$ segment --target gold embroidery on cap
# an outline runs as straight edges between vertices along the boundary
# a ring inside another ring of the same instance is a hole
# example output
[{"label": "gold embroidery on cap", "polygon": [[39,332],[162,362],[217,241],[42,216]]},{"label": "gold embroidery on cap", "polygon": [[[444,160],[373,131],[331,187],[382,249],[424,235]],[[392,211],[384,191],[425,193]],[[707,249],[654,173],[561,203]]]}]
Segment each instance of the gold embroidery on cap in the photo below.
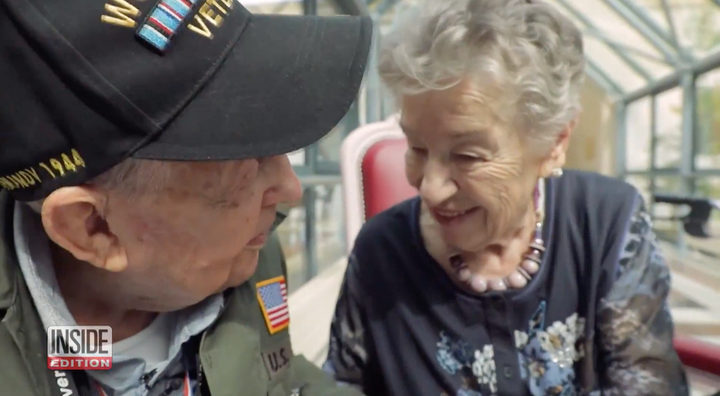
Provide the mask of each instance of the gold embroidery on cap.
[{"label": "gold embroidery on cap", "polygon": [[134,28],[137,24],[136,19],[141,14],[138,8],[133,5],[126,0],[110,0],[110,2],[104,4],[105,11],[110,15],[101,15],[101,22],[123,27]]},{"label": "gold embroidery on cap", "polygon": [[224,21],[223,15],[227,15],[229,9],[233,9],[234,5],[233,0],[206,0],[200,7],[198,13],[194,16],[193,21],[188,25],[188,29],[211,40],[214,36],[208,24],[216,28],[220,28]]},{"label": "gold embroidery on cap", "polygon": [[[189,30],[203,37],[210,39],[214,38],[213,30],[221,27],[224,21],[224,17],[229,11],[233,9],[235,0],[205,0],[199,7],[191,22],[187,26]],[[138,23],[137,21],[141,14],[140,10],[128,0],[109,0],[104,5],[105,13],[100,18],[103,23],[111,24],[117,26],[129,28],[135,28]]]},{"label": "gold embroidery on cap", "polygon": [[20,188],[26,188],[34,185],[41,182],[41,181],[36,170],[32,168],[27,168],[7,176],[0,177],[0,186],[9,190],[12,190]]},{"label": "gold embroidery on cap", "polygon": [[71,149],[69,153],[63,153],[58,156],[39,163],[37,166],[26,168],[12,174],[0,177],[0,187],[10,191],[20,189],[31,187],[41,183],[50,175],[50,179],[61,177],[69,173],[73,173],[77,172],[79,168],[86,168],[86,163],[82,157],[76,149]]}]

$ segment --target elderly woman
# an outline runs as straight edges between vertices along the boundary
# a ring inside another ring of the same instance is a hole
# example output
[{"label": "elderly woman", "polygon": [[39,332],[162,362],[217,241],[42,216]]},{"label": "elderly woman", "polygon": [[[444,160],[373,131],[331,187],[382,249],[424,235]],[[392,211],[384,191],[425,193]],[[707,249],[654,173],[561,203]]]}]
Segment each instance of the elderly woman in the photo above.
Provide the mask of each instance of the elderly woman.
[{"label": "elderly woman", "polygon": [[400,123],[409,143],[405,166],[408,181],[419,190],[419,197],[403,202],[366,222],[355,243],[332,325],[329,355],[325,367],[337,380],[360,388],[369,396],[394,395],[688,395],[685,373],[672,344],[673,324],[666,298],[670,289],[670,274],[652,232],[649,215],[638,192],[628,184],[596,174],[562,170],[569,140],[580,109],[579,100],[585,64],[580,30],[543,0],[428,0],[421,11],[400,24],[381,49],[380,74],[389,88],[397,95],[401,109]]}]

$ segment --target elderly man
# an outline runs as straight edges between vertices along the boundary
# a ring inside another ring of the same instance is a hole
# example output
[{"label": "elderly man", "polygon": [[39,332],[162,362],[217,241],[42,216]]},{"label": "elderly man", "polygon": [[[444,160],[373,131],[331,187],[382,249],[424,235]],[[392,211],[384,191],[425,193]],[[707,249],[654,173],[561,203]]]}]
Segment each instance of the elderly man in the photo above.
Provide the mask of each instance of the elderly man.
[{"label": "elderly man", "polygon": [[[336,387],[320,370],[293,353],[289,338],[284,260],[271,231],[276,220],[276,204],[300,200],[301,188],[285,154],[317,141],[344,116],[359,90],[368,54],[372,29],[369,19],[252,15],[234,0],[112,0],[100,1],[0,0],[0,185],[4,191],[0,195],[0,370],[1,394],[17,396],[94,395],[350,395],[350,390]],[[49,370],[46,328],[60,325],[111,326],[113,355],[111,370]]]}]

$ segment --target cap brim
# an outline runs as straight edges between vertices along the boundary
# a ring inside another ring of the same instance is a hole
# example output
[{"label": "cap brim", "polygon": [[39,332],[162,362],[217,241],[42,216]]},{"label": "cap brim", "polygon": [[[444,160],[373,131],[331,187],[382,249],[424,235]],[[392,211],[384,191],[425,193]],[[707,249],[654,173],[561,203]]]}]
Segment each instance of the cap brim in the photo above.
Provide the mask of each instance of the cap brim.
[{"label": "cap brim", "polygon": [[270,156],[287,153],[307,146],[319,140],[341,121],[356,98],[363,78],[371,44],[372,22],[368,17],[310,17],[254,15],[222,65],[208,82],[158,137],[131,155],[136,158],[187,161],[228,160]]}]

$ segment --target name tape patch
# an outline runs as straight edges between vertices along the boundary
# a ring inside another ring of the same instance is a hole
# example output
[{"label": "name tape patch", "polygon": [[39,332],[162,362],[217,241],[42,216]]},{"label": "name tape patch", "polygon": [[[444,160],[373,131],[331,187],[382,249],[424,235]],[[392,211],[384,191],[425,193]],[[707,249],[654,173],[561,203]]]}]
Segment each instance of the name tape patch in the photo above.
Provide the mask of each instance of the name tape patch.
[{"label": "name tape patch", "polygon": [[293,355],[293,354],[289,337],[271,349],[261,352],[263,362],[271,380],[287,367]]}]

